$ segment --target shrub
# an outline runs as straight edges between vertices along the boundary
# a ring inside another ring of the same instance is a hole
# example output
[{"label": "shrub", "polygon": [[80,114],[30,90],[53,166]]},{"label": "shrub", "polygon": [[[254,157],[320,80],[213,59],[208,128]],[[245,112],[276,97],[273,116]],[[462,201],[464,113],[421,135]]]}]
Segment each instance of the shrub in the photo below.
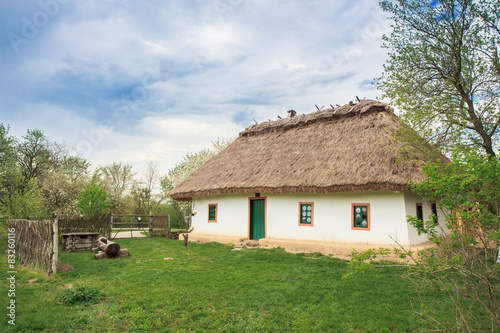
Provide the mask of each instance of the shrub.
[{"label": "shrub", "polygon": [[98,302],[103,298],[103,294],[98,290],[94,288],[82,285],[72,289],[68,289],[64,291],[60,298],[63,303],[71,305],[75,304],[84,303],[89,303],[94,304]]}]

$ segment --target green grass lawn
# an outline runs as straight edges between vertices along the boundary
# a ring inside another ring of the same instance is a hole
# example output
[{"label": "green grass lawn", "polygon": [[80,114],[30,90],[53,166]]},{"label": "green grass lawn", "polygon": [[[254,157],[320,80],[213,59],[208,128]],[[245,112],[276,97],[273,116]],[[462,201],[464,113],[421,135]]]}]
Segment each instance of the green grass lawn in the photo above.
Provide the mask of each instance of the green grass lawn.
[{"label": "green grass lawn", "polygon": [[[71,265],[73,270],[48,277],[36,271],[18,268],[16,294],[16,327],[9,326],[4,312],[0,332],[29,332],[34,331],[57,332],[141,332],[149,331],[168,332],[399,332],[428,329],[421,317],[412,310],[412,304],[419,310],[420,305],[413,284],[407,279],[401,278],[404,268],[381,268],[376,275],[363,275],[347,280],[341,279],[347,270],[347,262],[316,254],[289,254],[280,249],[246,249],[231,252],[232,247],[216,243],[204,244],[191,243],[187,254],[183,242],[161,238],[119,240],[121,247],[129,249],[131,256],[112,260],[95,260],[90,252],[68,253],[60,249],[59,262]],[[62,301],[69,291],[82,287],[102,293],[102,300],[95,302],[69,304]],[[7,294],[8,288],[5,277],[0,285],[0,298],[3,310],[8,304]],[[444,310],[446,306],[438,304],[432,311],[434,316],[445,318]],[[8,272],[6,256],[2,256],[0,265],[2,272]]]}]

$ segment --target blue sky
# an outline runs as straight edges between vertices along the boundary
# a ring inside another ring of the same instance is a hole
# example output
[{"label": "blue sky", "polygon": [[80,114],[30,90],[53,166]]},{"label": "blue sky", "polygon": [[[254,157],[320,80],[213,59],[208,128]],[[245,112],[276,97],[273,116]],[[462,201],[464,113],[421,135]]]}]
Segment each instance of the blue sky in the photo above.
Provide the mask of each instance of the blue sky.
[{"label": "blue sky", "polygon": [[218,138],[234,137],[251,124],[285,116],[288,109],[295,109],[299,114],[316,111],[315,105],[344,104],[358,96],[374,99],[382,94],[371,85],[373,78],[381,75],[388,51],[380,47],[382,34],[390,32],[390,25],[374,0],[299,0],[277,1],[253,0],[186,0],[156,1],[106,0],[94,1],[45,0],[33,1],[5,0],[0,3],[0,122],[10,125],[10,133],[19,137],[28,129],[39,128],[55,141],[67,143],[95,166],[120,161],[132,164],[136,172],[144,171],[147,161],[158,161],[162,174],[173,167],[188,152],[195,152],[207,147]]}]

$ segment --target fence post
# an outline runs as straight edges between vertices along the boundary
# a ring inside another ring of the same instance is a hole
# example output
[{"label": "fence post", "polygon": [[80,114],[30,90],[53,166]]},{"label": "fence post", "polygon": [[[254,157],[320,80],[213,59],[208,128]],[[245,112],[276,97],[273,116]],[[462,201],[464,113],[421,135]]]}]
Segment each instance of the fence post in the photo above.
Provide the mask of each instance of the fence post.
[{"label": "fence post", "polygon": [[153,220],[154,219],[153,215],[150,215],[149,222],[150,222],[149,225],[149,237],[152,237]]},{"label": "fence post", "polygon": [[52,253],[53,251],[51,266],[51,270],[53,274],[56,274],[57,272],[58,251],[58,219],[55,219],[53,225],[53,248]]},{"label": "fence post", "polygon": [[109,227],[109,235],[108,239],[111,240],[112,231],[113,217],[113,213],[111,213],[111,215]]},{"label": "fence post", "polygon": [[171,215],[167,214],[167,225],[168,239],[171,239],[171,231],[170,216]]}]

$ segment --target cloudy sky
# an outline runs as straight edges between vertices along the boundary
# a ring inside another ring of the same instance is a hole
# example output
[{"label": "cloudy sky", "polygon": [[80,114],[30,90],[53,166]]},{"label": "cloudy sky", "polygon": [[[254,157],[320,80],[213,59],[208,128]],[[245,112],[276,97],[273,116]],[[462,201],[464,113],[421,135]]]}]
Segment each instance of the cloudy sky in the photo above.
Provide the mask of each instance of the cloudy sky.
[{"label": "cloudy sky", "polygon": [[77,1],[61,0],[3,0],[0,5],[0,122],[10,126],[10,134],[20,137],[29,129],[38,128],[55,141],[67,143],[95,166],[120,161],[132,164],[136,172],[144,171],[147,161],[158,161],[162,173],[173,167],[188,152],[195,152],[208,147],[218,138],[235,137],[249,125],[286,115],[288,108],[303,114],[316,111],[315,105],[344,104],[358,96],[372,99],[381,95],[371,83],[374,78],[381,75],[388,51],[380,47],[382,34],[390,31],[390,25],[374,0],[172,0],[168,1],[96,0]]}]

